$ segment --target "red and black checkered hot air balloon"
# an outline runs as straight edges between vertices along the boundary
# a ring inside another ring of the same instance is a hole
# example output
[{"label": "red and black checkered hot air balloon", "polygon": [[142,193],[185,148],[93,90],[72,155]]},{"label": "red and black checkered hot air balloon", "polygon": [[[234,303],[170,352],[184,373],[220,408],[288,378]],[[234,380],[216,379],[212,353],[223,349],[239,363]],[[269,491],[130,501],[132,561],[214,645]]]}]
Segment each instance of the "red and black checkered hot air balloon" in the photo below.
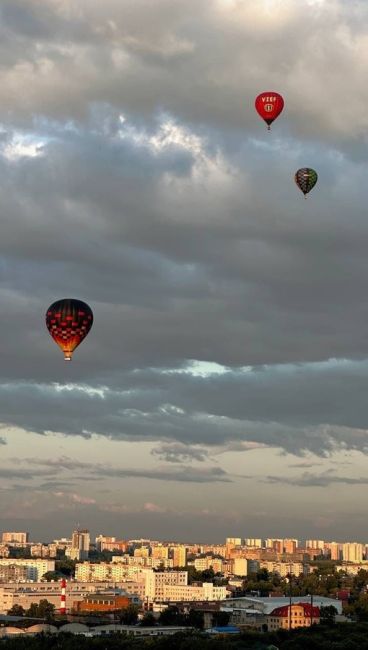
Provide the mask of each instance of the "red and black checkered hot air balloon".
[{"label": "red and black checkered hot air balloon", "polygon": [[85,302],[75,299],[63,299],[55,302],[49,307],[46,313],[46,325],[51,336],[64,353],[64,360],[70,361],[73,353],[76,348],[88,334],[93,324],[93,313],[91,309]]},{"label": "red and black checkered hot air balloon", "polygon": [[270,130],[270,126],[275,119],[279,116],[282,111],[284,106],[284,102],[283,97],[279,94],[275,92],[271,91],[267,91],[262,93],[258,95],[255,101],[255,107],[257,111],[261,118],[265,121],[268,126],[268,130]]}]

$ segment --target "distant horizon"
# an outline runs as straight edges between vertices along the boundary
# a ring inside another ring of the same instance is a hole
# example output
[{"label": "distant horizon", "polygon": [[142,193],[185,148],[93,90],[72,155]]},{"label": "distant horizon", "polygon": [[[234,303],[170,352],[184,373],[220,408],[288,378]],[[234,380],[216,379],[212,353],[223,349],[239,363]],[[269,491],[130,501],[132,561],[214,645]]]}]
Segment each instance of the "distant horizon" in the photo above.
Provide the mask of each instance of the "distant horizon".
[{"label": "distant horizon", "polygon": [[[5,528],[0,529],[0,536],[5,532],[25,532],[29,533],[29,543],[51,543],[56,539],[70,539],[74,530],[88,530],[91,538],[91,542],[94,543],[99,534],[108,537],[114,537],[118,541],[137,541],[144,540],[157,542],[166,544],[201,545],[223,545],[227,542],[225,537],[222,541],[215,540],[205,541],[187,541],[182,539],[150,537],[148,536],[120,536],[112,532],[101,532],[95,533],[92,529],[87,526],[81,526],[71,530],[69,534],[62,534],[53,536],[46,540],[44,537],[33,539],[33,535],[30,529],[22,528],[15,529]],[[288,536],[267,535],[266,537],[255,535],[244,536],[239,534],[226,535],[227,538],[239,538],[243,540],[248,538],[259,539],[263,542],[267,539],[296,539],[300,542],[305,542],[308,540],[313,539],[330,543],[344,544],[345,543],[357,543],[368,546],[368,542],[361,541],[358,539],[347,539],[341,540],[322,537],[297,537],[292,535]],[[304,549],[304,546],[299,547]]]}]

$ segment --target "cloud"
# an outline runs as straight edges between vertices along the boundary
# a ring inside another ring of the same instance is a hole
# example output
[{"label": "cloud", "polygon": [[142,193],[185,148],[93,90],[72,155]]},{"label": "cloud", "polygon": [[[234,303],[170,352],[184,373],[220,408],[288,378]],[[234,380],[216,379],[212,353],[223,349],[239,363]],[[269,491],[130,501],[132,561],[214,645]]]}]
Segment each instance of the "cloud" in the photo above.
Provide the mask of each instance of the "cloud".
[{"label": "cloud", "polygon": [[168,462],[177,463],[196,461],[203,462],[208,459],[208,450],[200,447],[196,447],[179,443],[162,443],[159,447],[155,448],[151,452],[153,456],[157,456],[161,460]]},{"label": "cloud", "polygon": [[368,484],[368,479],[365,477],[347,477],[334,475],[328,472],[319,475],[305,472],[298,477],[285,477],[267,476],[265,479],[266,482],[274,484],[282,484],[300,487],[325,487],[336,484],[353,485],[364,485]]},{"label": "cloud", "polygon": [[[367,118],[368,88],[361,80],[367,78],[368,7],[363,0],[348,4],[344,0],[259,3],[198,0],[107,0],[100,4],[82,0],[52,0],[45,6],[37,0],[3,0],[0,11],[0,55],[2,63],[0,149],[2,223],[0,245],[0,349],[0,409],[3,434],[0,443],[5,452],[11,445],[14,427],[48,436],[56,432],[93,443],[97,435],[117,441],[150,441],[161,466],[145,470],[138,461],[129,468],[63,460],[59,471],[68,472],[73,481],[136,478],[186,483],[221,483],[232,480],[232,473],[213,466],[222,452],[231,466],[235,453],[270,454],[270,450],[324,458],[342,450],[368,452],[366,392],[368,369],[366,284],[368,231],[366,208]],[[94,326],[68,366],[44,326],[46,306],[60,297],[73,295],[89,302],[95,314]],[[285,109],[269,135],[254,109],[254,96],[272,86],[285,96]],[[2,478],[52,483],[56,465],[37,466],[42,473],[36,477],[27,463],[4,467]],[[306,202],[293,183],[294,170],[305,165],[316,167],[320,180]],[[26,448],[17,450],[20,460],[31,453]]]},{"label": "cloud", "polygon": [[[128,478],[143,478],[164,481],[204,483],[225,482],[231,482],[231,479],[223,469],[219,467],[194,468],[189,466],[172,467],[146,468],[141,469],[118,467],[105,464],[81,462],[66,458],[44,460],[32,458],[24,458],[23,462],[33,465],[40,466],[46,465],[50,470],[41,470],[41,473],[52,473],[56,468],[73,472],[83,470],[85,479],[87,481],[87,475],[90,480],[106,479],[117,478],[123,479]],[[21,476],[22,472],[20,469],[19,473]]]},{"label": "cloud", "polygon": [[[165,459],[180,458],[180,454],[199,460],[209,447],[211,453],[217,453],[219,448],[245,451],[253,448],[274,447],[299,455],[308,452],[324,456],[342,449],[368,452],[365,382],[368,376],[368,363],[364,361],[332,360],[326,362],[274,365],[240,368],[227,368],[225,372],[203,376],[186,372],[154,368],[121,372],[118,380],[113,373],[108,384],[37,384],[10,382],[0,385],[0,405],[2,416],[7,423],[44,434],[51,430],[89,438],[95,434],[123,440],[166,440],[153,453]],[[22,411],[17,407],[21,401]]]}]

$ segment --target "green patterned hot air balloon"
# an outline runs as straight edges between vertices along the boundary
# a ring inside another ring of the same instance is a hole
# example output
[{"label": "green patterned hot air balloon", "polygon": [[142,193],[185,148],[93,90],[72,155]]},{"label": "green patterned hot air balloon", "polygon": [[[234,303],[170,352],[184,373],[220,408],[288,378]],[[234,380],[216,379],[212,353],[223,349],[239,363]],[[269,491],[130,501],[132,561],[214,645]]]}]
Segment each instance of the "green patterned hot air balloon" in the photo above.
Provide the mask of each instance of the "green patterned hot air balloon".
[{"label": "green patterned hot air balloon", "polygon": [[318,178],[317,172],[311,168],[300,168],[295,174],[295,181],[300,190],[303,192],[305,198],[312,188],[316,185]]}]

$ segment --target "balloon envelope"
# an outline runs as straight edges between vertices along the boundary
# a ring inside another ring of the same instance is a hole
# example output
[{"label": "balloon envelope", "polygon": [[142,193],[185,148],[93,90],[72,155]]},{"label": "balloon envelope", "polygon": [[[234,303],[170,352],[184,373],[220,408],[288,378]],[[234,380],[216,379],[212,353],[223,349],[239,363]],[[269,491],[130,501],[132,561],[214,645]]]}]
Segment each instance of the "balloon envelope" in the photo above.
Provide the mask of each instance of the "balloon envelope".
[{"label": "balloon envelope", "polygon": [[91,309],[85,302],[75,299],[63,299],[55,302],[49,307],[46,313],[46,325],[51,336],[64,353],[65,360],[71,360],[73,352],[76,348],[88,334],[93,324],[93,314]]},{"label": "balloon envelope", "polygon": [[272,122],[279,116],[282,111],[284,106],[284,102],[283,97],[279,94],[275,92],[271,91],[267,91],[262,93],[258,95],[255,101],[255,107],[257,111],[260,116],[267,124],[269,129]]},{"label": "balloon envelope", "polygon": [[318,179],[318,174],[314,169],[310,168],[300,168],[295,174],[295,181],[300,190],[303,192],[305,197],[315,185]]}]

